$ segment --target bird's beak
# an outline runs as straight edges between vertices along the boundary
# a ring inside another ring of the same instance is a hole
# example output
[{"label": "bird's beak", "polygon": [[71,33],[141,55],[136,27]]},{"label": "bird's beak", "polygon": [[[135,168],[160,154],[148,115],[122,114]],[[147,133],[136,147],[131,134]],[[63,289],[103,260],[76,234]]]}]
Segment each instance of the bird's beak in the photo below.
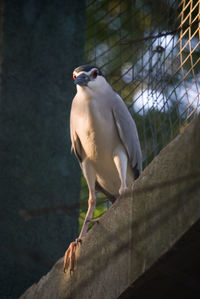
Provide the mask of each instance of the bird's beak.
[{"label": "bird's beak", "polygon": [[74,84],[77,84],[81,86],[87,86],[89,81],[90,81],[90,77],[83,73],[81,74],[77,77],[76,78],[74,81]]}]

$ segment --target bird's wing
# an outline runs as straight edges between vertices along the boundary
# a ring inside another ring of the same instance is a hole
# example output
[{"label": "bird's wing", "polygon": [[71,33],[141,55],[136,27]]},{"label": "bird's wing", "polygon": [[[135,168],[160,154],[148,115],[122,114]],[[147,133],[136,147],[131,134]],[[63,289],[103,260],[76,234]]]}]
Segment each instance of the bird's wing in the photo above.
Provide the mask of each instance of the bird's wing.
[{"label": "bird's wing", "polygon": [[138,171],[138,177],[142,170],[142,156],[140,144],[137,129],[134,121],[128,109],[122,99],[117,95],[117,97],[115,101],[114,100],[113,110],[113,114],[118,133],[123,144],[128,154],[132,169],[134,170],[134,173]]},{"label": "bird's wing", "polygon": [[79,107],[77,104],[77,97],[75,96],[72,102],[71,110],[70,115],[70,131],[71,143],[72,143],[71,147],[71,151],[74,151],[75,155],[78,160],[81,167],[82,169],[82,162],[84,158],[84,151],[79,137],[76,129],[77,119],[77,114],[79,111],[77,107]]},{"label": "bird's wing", "polygon": [[72,142],[71,151],[74,151],[75,155],[79,162],[81,167],[82,167],[83,155],[83,150],[80,139],[79,138],[76,132],[74,130],[73,135],[71,132],[71,140]]}]

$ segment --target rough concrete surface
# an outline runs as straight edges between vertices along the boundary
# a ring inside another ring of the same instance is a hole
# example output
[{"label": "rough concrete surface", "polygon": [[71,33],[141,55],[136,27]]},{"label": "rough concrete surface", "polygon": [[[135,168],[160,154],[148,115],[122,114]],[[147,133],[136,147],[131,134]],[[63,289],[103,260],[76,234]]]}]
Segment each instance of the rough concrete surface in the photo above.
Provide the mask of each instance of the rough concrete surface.
[{"label": "rough concrete surface", "polygon": [[30,287],[20,298],[24,299],[69,298],[75,299],[79,298],[112,299],[116,298],[135,280],[143,273],[171,247],[191,226],[199,217],[200,211],[200,118],[197,118],[184,129],[182,133],[167,146],[161,152],[150,164],[135,183],[133,196],[128,196],[118,199],[104,215],[100,221],[90,230],[77,251],[77,258],[76,269],[72,276],[62,273],[63,258],[59,259],[50,272],[37,283]]}]

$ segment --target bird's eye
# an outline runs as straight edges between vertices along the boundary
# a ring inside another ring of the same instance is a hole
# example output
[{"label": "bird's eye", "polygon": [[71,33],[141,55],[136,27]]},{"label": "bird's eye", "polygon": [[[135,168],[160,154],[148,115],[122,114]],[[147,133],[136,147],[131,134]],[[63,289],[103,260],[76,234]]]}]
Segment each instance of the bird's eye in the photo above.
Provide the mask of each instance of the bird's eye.
[{"label": "bird's eye", "polygon": [[75,80],[77,76],[74,74],[73,75],[73,79]]},{"label": "bird's eye", "polygon": [[98,74],[97,70],[95,70],[92,74],[92,78],[95,79],[96,79],[96,78]]}]

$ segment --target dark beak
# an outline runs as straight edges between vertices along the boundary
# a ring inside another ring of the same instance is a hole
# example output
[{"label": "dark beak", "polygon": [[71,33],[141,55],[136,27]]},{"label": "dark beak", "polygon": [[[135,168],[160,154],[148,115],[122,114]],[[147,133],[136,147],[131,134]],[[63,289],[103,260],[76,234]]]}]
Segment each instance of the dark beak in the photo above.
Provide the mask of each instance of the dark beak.
[{"label": "dark beak", "polygon": [[74,84],[77,84],[81,86],[87,86],[89,81],[90,81],[90,77],[83,73],[81,74],[77,77],[76,78],[74,81]]}]

